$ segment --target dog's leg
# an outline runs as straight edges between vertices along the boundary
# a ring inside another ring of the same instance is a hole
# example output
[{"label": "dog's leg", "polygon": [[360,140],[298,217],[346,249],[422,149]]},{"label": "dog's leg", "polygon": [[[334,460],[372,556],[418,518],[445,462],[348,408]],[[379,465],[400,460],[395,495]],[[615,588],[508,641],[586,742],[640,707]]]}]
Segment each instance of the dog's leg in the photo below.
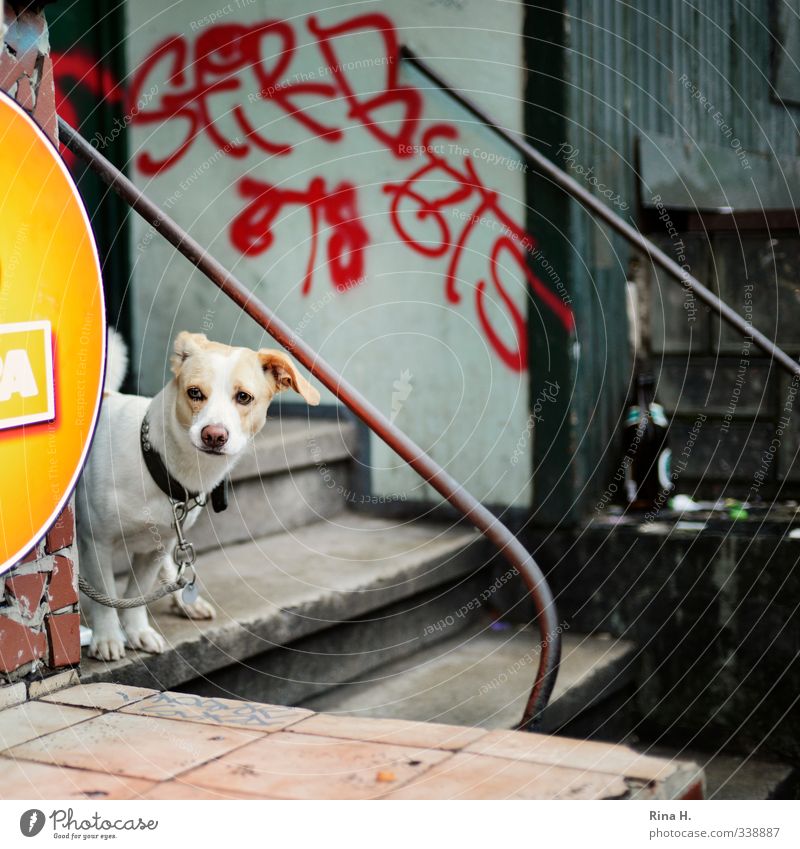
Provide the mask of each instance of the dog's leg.
[{"label": "dog's leg", "polygon": [[[125,654],[125,639],[121,628],[117,611],[87,598],[85,604],[88,614],[88,619],[92,629],[92,637],[88,652],[89,656],[104,661],[120,660]],[[112,565],[113,547],[91,537],[79,539],[79,557],[80,569],[87,581],[95,588],[112,597],[117,596]]]},{"label": "dog's leg", "polygon": [[[179,590],[171,595],[171,611],[176,615],[193,620],[204,620],[216,618],[216,611],[212,604],[201,596],[191,603],[184,602],[182,598],[183,591]],[[177,575],[177,568],[171,559],[166,559],[162,568],[162,577],[169,582],[174,581]]]},{"label": "dog's leg", "polygon": [[[124,609],[119,613],[128,646],[152,653],[162,653],[165,648],[164,638],[150,625],[146,606]],[[130,598],[149,593],[153,587],[165,557],[160,552],[134,553],[129,582],[123,597]]]}]

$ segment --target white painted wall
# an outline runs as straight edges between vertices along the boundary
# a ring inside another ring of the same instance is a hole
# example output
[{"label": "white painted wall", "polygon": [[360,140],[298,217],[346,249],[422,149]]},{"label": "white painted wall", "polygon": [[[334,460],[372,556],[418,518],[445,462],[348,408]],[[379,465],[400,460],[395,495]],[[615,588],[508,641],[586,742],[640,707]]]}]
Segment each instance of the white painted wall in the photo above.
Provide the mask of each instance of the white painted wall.
[{"label": "white painted wall", "polygon": [[[391,199],[384,186],[400,183],[427,161],[423,152],[399,159],[355,118],[341,98],[312,96],[297,100],[313,119],[342,130],[342,140],[328,144],[274,104],[258,98],[259,82],[250,67],[229,76],[233,90],[210,95],[206,103],[222,139],[242,139],[234,106],[267,138],[295,145],[290,155],[271,155],[252,144],[241,159],[226,154],[207,132],[200,132],[177,163],[156,175],[144,174],[141,157],[162,158],[177,150],[190,122],[184,117],[145,124],[141,116],[165,107],[168,98],[189,90],[194,80],[193,52],[200,41],[218,36],[229,44],[234,33],[219,28],[276,19],[288,21],[297,44],[283,78],[287,82],[332,83],[319,44],[307,25],[311,14],[325,27],[365,14],[383,14],[393,21],[399,35],[457,85],[470,92],[509,128],[522,128],[522,10],[519,3],[490,0],[390,0],[368,3],[332,3],[316,14],[316,4],[302,0],[230,0],[186,0],[166,6],[156,0],[127,2],[129,66],[136,74],[157,44],[170,35],[182,35],[187,51],[184,79],[169,77],[177,71],[166,59],[141,75],[136,119],[130,131],[133,180],[230,268],[306,340],[481,499],[493,502],[529,504],[530,440],[524,437],[529,409],[526,372],[509,369],[489,343],[476,314],[474,286],[490,277],[488,255],[503,229],[490,212],[475,228],[460,261],[459,304],[447,301],[444,282],[450,256],[424,257],[404,243],[390,214]],[[135,353],[144,392],[154,392],[165,381],[168,342],[181,328],[207,332],[212,339],[257,347],[270,344],[257,326],[218,296],[215,288],[137,219],[133,228]],[[246,203],[239,192],[240,180],[250,177],[287,189],[306,190],[313,177],[323,177],[329,190],[344,180],[355,186],[361,221],[369,237],[362,282],[345,292],[336,292],[326,260],[330,234],[321,230],[310,294],[300,293],[310,249],[310,214],[304,206],[286,206],[273,230],[274,243],[258,256],[246,256],[231,243],[230,228]],[[499,195],[501,208],[516,222],[523,224],[523,174],[519,163],[488,131],[472,122],[438,91],[422,96],[422,118],[410,141],[418,146],[427,127],[444,122],[458,131],[457,141],[442,141],[445,158],[460,172],[470,160],[484,184]],[[375,31],[338,38],[337,57],[362,100],[384,89],[388,68],[383,40]],[[414,499],[430,496],[414,474],[376,439],[372,447],[375,491]],[[511,300],[526,315],[529,292],[521,269],[503,252],[501,277]],[[507,309],[489,282],[489,318],[505,346],[515,340]],[[445,210],[453,233],[457,235],[480,204],[475,192],[457,207]],[[423,241],[433,239],[433,225],[416,220],[408,203],[400,220]],[[400,108],[394,104],[373,115],[391,133],[399,128]],[[279,38],[272,34],[261,41],[260,57],[268,69],[276,60]],[[450,193],[456,184],[439,173],[423,187],[435,197]],[[428,85],[406,67],[399,66],[399,85]]]}]

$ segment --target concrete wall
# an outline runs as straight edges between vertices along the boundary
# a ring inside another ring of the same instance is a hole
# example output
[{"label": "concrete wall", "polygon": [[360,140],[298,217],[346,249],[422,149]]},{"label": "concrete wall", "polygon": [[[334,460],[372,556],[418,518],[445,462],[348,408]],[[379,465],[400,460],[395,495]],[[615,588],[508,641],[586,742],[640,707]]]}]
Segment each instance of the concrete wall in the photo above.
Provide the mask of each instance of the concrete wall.
[{"label": "concrete wall", "polygon": [[[627,220],[638,226],[753,324],[797,354],[796,259],[800,246],[793,215],[782,232],[758,214],[750,222],[691,219],[691,214],[716,206],[738,206],[747,189],[767,208],[783,204],[790,188],[796,194],[798,104],[777,100],[772,85],[775,56],[791,61],[792,53],[779,47],[768,3],[757,0],[709,0],[706,8],[686,3],[548,0],[530,11],[528,59],[531,68],[529,132],[553,161]],[[563,393],[551,427],[537,429],[536,518],[554,524],[568,514],[577,521],[595,513],[619,467],[625,400],[634,374],[626,334],[625,284],[632,254],[626,243],[557,191],[551,193],[545,206],[549,220],[535,226],[544,255],[555,265],[575,303],[576,338],[550,348],[554,359],[570,364],[562,383],[575,390]],[[678,481],[679,491],[701,497],[753,498],[753,479],[769,449],[789,394],[788,383],[754,345],[747,345],[664,274],[650,276],[653,351],[658,394],[670,415],[672,448],[676,460],[689,448],[692,460]],[[797,497],[796,443],[786,438],[758,495]],[[708,415],[695,445],[692,433],[700,414]],[[545,179],[531,189],[539,199],[549,192]],[[652,180],[665,174],[672,179],[672,194],[667,198],[668,183]],[[692,197],[688,211],[676,187]],[[725,420],[732,405],[736,407],[732,423]],[[723,194],[728,204],[708,201]]]},{"label": "concrete wall", "polygon": [[[445,97],[397,61],[397,44],[405,40],[448,78],[471,93],[508,128],[522,128],[522,5],[506,2],[391,0],[363,7],[335,3],[316,13],[319,4],[296,0],[162,3],[143,0],[126,4],[131,96],[130,173],[139,184],[302,336],[482,500],[529,505],[531,456],[526,321],[529,310],[550,311],[565,325],[572,319],[567,306],[524,267],[531,241],[524,232],[524,165],[486,130],[474,124]],[[142,392],[153,393],[164,383],[170,339],[183,328],[206,332],[211,338],[253,346],[270,346],[270,340],[143,224],[135,222],[132,239],[135,358]],[[391,498],[420,499],[431,494],[379,441],[372,440],[373,488]]]}]

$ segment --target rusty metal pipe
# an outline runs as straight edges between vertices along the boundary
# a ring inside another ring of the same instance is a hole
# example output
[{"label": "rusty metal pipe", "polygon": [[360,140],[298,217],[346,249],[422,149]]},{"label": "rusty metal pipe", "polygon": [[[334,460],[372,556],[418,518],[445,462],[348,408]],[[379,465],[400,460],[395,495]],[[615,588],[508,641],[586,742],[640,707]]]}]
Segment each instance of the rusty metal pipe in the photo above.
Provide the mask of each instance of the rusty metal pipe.
[{"label": "rusty metal pipe", "polygon": [[755,328],[729,306],[634,227],[613,211],[598,198],[548,159],[520,135],[501,126],[461,91],[454,88],[425,62],[409,46],[400,47],[401,57],[410,63],[474,117],[510,145],[538,170],[574,198],[594,216],[601,220],[701,301],[708,306],[741,335],[750,339],[779,365],[794,377],[800,377],[800,364],[764,334]]},{"label": "rusty metal pipe", "polygon": [[111,189],[174,246],[224,293],[280,344],[289,351],[327,388],[492,542],[525,581],[535,605],[541,639],[538,671],[519,727],[531,731],[548,702],[557,676],[561,648],[560,629],[550,588],[533,558],[502,522],[471,495],[434,460],[391,422],[355,388],[343,378],[217,260],[144,194],[118,169],[59,116],[59,135],[66,146],[85,161]]}]

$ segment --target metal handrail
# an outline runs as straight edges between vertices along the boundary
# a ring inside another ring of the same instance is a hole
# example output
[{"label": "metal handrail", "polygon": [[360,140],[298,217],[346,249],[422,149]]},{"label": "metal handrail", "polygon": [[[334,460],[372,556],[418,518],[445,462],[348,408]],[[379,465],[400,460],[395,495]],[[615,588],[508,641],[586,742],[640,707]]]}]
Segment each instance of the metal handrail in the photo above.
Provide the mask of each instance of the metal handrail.
[{"label": "metal handrail", "polygon": [[535,560],[504,524],[469,493],[432,458],[376,408],[354,387],[340,375],[204,248],[148,198],[118,169],[59,116],[58,123],[61,141],[88,164],[108,186],[176,248],[223,292],[281,345],[291,352],[302,365],[429,483],[488,539],[492,542],[525,582],[535,605],[541,639],[538,671],[519,728],[533,730],[549,700],[557,675],[561,649],[560,628],[551,591]]},{"label": "metal handrail", "polygon": [[800,364],[764,334],[755,328],[698,280],[603,202],[547,158],[520,135],[501,126],[465,94],[448,83],[410,48],[405,45],[400,48],[401,57],[410,63],[473,116],[517,151],[541,173],[546,176],[580,203],[594,216],[601,220],[639,251],[647,256],[687,290],[719,314],[722,319],[746,338],[750,339],[793,377],[800,377]]}]

